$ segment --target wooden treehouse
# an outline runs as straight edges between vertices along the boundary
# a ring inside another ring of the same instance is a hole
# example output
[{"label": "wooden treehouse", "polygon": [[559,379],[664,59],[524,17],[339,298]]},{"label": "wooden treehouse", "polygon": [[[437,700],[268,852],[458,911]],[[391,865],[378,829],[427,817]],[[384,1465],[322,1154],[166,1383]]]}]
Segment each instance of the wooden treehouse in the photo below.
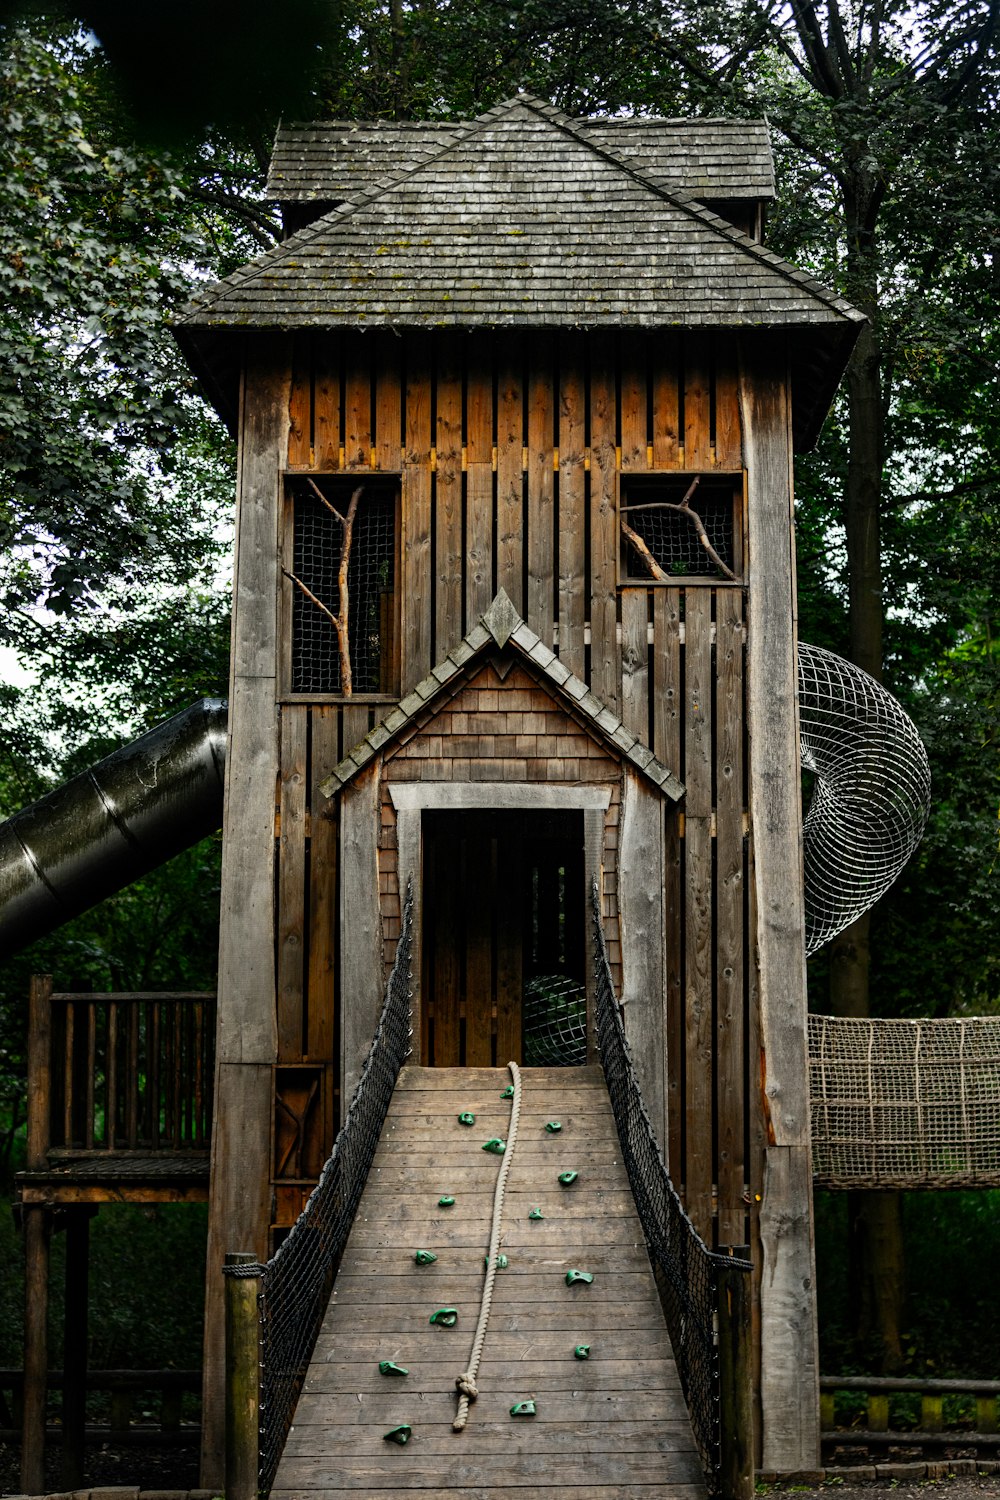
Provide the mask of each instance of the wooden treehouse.
[{"label": "wooden treehouse", "polygon": [[[754,1266],[757,1464],[770,1472],[816,1468],[819,1433],[807,1070],[791,456],[814,442],[860,326],[858,313],[760,243],[773,174],[764,125],[731,121],[575,120],[522,95],[467,123],[288,126],[279,133],[270,184],[294,232],[286,242],[195,298],[176,331],[188,359],[240,442],[206,1325],[203,1483],[220,1483],[223,1447],[222,1258],[235,1249],[265,1259],[300,1214],[345,1113],[376,1024],[400,932],[402,889],[413,882],[413,1062],[434,1070],[594,1061],[590,891],[596,881],[609,960],[650,1119],[689,1214],[708,1245],[749,1245]],[[556,1013],[574,1022],[577,1052],[562,1057]]]}]

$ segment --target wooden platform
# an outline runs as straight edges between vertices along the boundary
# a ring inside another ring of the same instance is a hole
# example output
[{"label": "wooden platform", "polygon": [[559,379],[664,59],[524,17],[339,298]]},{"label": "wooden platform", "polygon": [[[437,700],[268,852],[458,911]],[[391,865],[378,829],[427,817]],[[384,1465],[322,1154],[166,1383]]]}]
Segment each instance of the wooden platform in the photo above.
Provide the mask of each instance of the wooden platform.
[{"label": "wooden platform", "polygon": [[[506,1070],[405,1068],[400,1078],[272,1492],[277,1498],[355,1493],[375,1497],[461,1495],[467,1500],[556,1494],[560,1500],[672,1496],[679,1500],[702,1500],[702,1474],[641,1232],[621,1161],[609,1102],[600,1069],[525,1069],[520,1130],[508,1184],[501,1245],[510,1265],[499,1273],[479,1379],[480,1394],[463,1434],[453,1433],[454,1379],[467,1365],[478,1314],[498,1158],[480,1149],[491,1135],[507,1137],[510,1105],[499,1097],[509,1078]],[[445,1305],[459,1310],[457,1328],[431,1326],[430,1314]],[[403,1448],[384,1441],[384,1433],[406,1422],[413,1436]],[[571,1267],[594,1273],[593,1284],[567,1287],[564,1276]],[[378,1362],[389,1358],[409,1370],[406,1378],[380,1376]],[[514,1420],[509,1407],[533,1398],[536,1417]],[[416,1249],[432,1250],[439,1259],[428,1267],[414,1264]],[[556,1178],[566,1169],[579,1172],[577,1183],[564,1189]],[[588,1361],[573,1357],[578,1343],[592,1346]],[[473,1128],[457,1123],[462,1110],[476,1114]],[[544,1131],[549,1119],[563,1122],[559,1135]],[[454,1208],[437,1207],[442,1194],[455,1196]],[[531,1207],[542,1208],[542,1221],[528,1220]]]}]

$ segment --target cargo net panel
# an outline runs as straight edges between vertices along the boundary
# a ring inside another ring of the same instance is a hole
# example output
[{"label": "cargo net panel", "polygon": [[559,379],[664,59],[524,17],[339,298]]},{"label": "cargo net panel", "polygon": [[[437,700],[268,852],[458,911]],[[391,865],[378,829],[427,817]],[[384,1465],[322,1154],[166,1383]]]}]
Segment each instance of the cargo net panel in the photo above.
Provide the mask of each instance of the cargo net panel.
[{"label": "cargo net panel", "polygon": [[1000,1187],[1000,1018],[893,1020],[809,1016],[809,1050],[813,1171],[817,1185],[836,1189]]},{"label": "cargo net panel", "polygon": [[642,1096],[610,970],[602,924],[597,882],[591,890],[594,943],[596,1031],[600,1056],[633,1198],[641,1221],[709,1494],[717,1497],[721,1491],[721,1392],[717,1321],[721,1271],[736,1272],[749,1278],[753,1269],[749,1261],[709,1250],[687,1215],[670,1178]]},{"label": "cargo net panel", "polygon": [[[352,497],[357,487],[341,479],[321,482],[297,481],[293,489],[292,638],[291,688],[292,692],[344,694],[343,650],[333,618],[341,615],[339,576]],[[350,529],[347,574],[348,604],[346,630],[353,694],[391,694],[394,689],[393,674],[395,615],[396,493],[383,483],[363,485]]]},{"label": "cargo net panel", "polygon": [[562,974],[537,976],[525,984],[522,1009],[523,1025],[523,1056],[525,1066],[580,1066],[587,1062],[587,1006],[585,985],[573,978]]},{"label": "cargo net panel", "polygon": [[[657,569],[672,577],[722,577],[727,576],[706,547],[694,518],[696,514],[713,551],[731,575],[736,566],[734,539],[734,490],[731,482],[706,479],[699,481],[685,508],[678,509],[692,485],[688,475],[677,478],[623,483],[621,514],[621,576],[631,582],[648,581],[659,577]],[[628,529],[635,533],[639,541],[628,535]]]}]

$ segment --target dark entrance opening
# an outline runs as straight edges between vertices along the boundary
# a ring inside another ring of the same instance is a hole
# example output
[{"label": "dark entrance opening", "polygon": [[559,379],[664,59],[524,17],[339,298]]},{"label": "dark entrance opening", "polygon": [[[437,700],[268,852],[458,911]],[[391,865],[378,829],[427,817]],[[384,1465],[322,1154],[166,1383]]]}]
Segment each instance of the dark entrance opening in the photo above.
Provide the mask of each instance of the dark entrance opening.
[{"label": "dark entrance opening", "polygon": [[421,1056],[424,1063],[437,1066],[503,1066],[509,1059],[530,1065],[567,1065],[586,1061],[585,936],[586,905],[583,813],[542,810],[429,812],[423,813],[423,948]]}]

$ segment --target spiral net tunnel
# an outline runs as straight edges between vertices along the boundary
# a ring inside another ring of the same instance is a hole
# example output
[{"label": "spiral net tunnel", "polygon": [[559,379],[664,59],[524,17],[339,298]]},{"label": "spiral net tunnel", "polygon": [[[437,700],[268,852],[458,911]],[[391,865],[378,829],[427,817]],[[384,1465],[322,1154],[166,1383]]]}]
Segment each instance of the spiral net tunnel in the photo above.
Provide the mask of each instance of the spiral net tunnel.
[{"label": "spiral net tunnel", "polygon": [[894,698],[867,673],[829,651],[800,642],[798,674],[802,768],[814,777],[804,821],[804,892],[807,954],[815,951],[869,909],[893,883],[920,842],[930,805],[930,771],[927,756],[915,727]]}]

